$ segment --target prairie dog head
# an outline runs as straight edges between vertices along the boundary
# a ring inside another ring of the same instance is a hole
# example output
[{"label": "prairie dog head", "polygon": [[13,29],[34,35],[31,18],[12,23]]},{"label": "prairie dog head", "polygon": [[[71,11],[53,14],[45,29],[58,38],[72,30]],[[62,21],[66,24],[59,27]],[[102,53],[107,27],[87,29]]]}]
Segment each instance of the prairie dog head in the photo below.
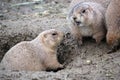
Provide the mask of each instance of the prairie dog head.
[{"label": "prairie dog head", "polygon": [[59,45],[63,38],[63,32],[53,29],[51,29],[49,30],[44,31],[39,35],[41,36],[42,44],[44,44],[44,46],[48,47],[53,49]]},{"label": "prairie dog head", "polygon": [[88,4],[90,3],[80,3],[74,6],[69,14],[70,21],[74,24],[78,25],[79,26],[88,26],[92,24],[93,24],[95,13],[94,15],[94,11],[93,8]]}]

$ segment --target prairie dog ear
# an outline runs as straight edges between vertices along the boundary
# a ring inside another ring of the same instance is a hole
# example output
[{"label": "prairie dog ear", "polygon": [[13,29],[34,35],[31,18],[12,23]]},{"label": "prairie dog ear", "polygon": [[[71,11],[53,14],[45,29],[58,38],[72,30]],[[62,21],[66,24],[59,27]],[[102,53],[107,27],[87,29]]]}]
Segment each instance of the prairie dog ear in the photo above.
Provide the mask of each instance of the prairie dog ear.
[{"label": "prairie dog ear", "polygon": [[47,37],[47,33],[44,33],[42,37],[45,38]]},{"label": "prairie dog ear", "polygon": [[39,38],[42,43],[46,43],[45,42],[47,35],[46,33],[41,33],[39,36]]},{"label": "prairie dog ear", "polygon": [[44,33],[40,33],[39,38],[39,39],[43,41],[47,36],[47,34],[43,32]]}]

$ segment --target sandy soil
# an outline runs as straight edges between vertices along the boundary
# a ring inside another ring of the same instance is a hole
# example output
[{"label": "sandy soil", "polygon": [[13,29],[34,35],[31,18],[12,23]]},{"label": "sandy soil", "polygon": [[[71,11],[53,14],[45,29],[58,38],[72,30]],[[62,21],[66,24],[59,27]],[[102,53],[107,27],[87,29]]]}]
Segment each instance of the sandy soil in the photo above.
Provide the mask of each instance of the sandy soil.
[{"label": "sandy soil", "polygon": [[66,18],[68,11],[69,0],[63,1],[65,0],[58,0],[50,1],[44,0],[46,1],[39,4],[34,4],[23,6],[21,6],[13,5],[22,2],[29,1],[31,0],[21,0],[18,2],[14,2],[14,0],[5,0],[5,3],[1,0],[0,3],[0,60],[1,60],[7,50],[13,46],[17,43],[24,40],[31,40],[34,38],[42,31],[53,28],[61,30],[65,33],[65,35],[64,39],[58,48],[58,59],[60,63],[64,64],[66,68],[57,72],[52,72],[54,71],[49,72],[43,71],[33,72],[29,71],[12,71],[0,70],[0,80],[120,80],[120,49],[116,52],[109,54],[106,53],[109,51],[108,46],[105,41],[102,41],[100,45],[97,45],[93,39],[89,38],[85,38],[84,40],[84,44],[80,47],[78,48],[76,43],[73,39],[70,33],[69,27],[70,25],[66,19]]}]

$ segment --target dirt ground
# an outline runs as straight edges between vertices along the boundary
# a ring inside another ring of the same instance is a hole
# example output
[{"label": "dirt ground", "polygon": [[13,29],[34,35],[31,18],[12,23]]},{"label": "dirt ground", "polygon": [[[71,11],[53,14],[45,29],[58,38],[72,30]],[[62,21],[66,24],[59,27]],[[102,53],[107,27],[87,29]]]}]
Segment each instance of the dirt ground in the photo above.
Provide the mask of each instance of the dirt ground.
[{"label": "dirt ground", "polygon": [[1,0],[0,3],[0,60],[1,60],[5,53],[13,46],[17,43],[24,40],[31,40],[34,38],[42,31],[53,28],[61,30],[65,33],[65,35],[64,39],[58,48],[58,58],[59,62],[65,65],[65,69],[63,69],[57,72],[49,71],[51,72],[41,71],[34,72],[30,71],[12,71],[0,70],[0,80],[120,80],[120,49],[116,52],[110,54],[106,54],[109,50],[108,46],[105,41],[106,40],[102,41],[100,45],[97,45],[94,40],[90,38],[86,38],[82,41],[84,41],[84,44],[82,46],[78,48],[76,42],[72,37],[70,33],[69,27],[70,25],[66,18],[68,12],[68,8],[70,0],[43,0],[39,3],[33,4],[17,4],[19,3],[29,1],[33,1],[31,0],[18,0],[20,1],[12,0]]}]

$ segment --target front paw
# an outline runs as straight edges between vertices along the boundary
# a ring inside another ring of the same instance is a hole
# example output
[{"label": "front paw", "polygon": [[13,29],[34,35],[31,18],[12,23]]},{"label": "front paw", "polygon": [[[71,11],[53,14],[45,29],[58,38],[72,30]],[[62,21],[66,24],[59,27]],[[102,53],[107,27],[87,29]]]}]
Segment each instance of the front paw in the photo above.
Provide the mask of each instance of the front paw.
[{"label": "front paw", "polygon": [[47,69],[46,71],[50,72],[51,71],[56,72],[65,68],[62,64],[58,64],[60,65],[56,68],[52,69]]},{"label": "front paw", "polygon": [[60,70],[65,68],[64,67],[63,65],[59,63],[60,64],[56,65],[56,70]]},{"label": "front paw", "polygon": [[98,45],[99,45],[103,38],[103,36],[94,35],[93,37]]}]

